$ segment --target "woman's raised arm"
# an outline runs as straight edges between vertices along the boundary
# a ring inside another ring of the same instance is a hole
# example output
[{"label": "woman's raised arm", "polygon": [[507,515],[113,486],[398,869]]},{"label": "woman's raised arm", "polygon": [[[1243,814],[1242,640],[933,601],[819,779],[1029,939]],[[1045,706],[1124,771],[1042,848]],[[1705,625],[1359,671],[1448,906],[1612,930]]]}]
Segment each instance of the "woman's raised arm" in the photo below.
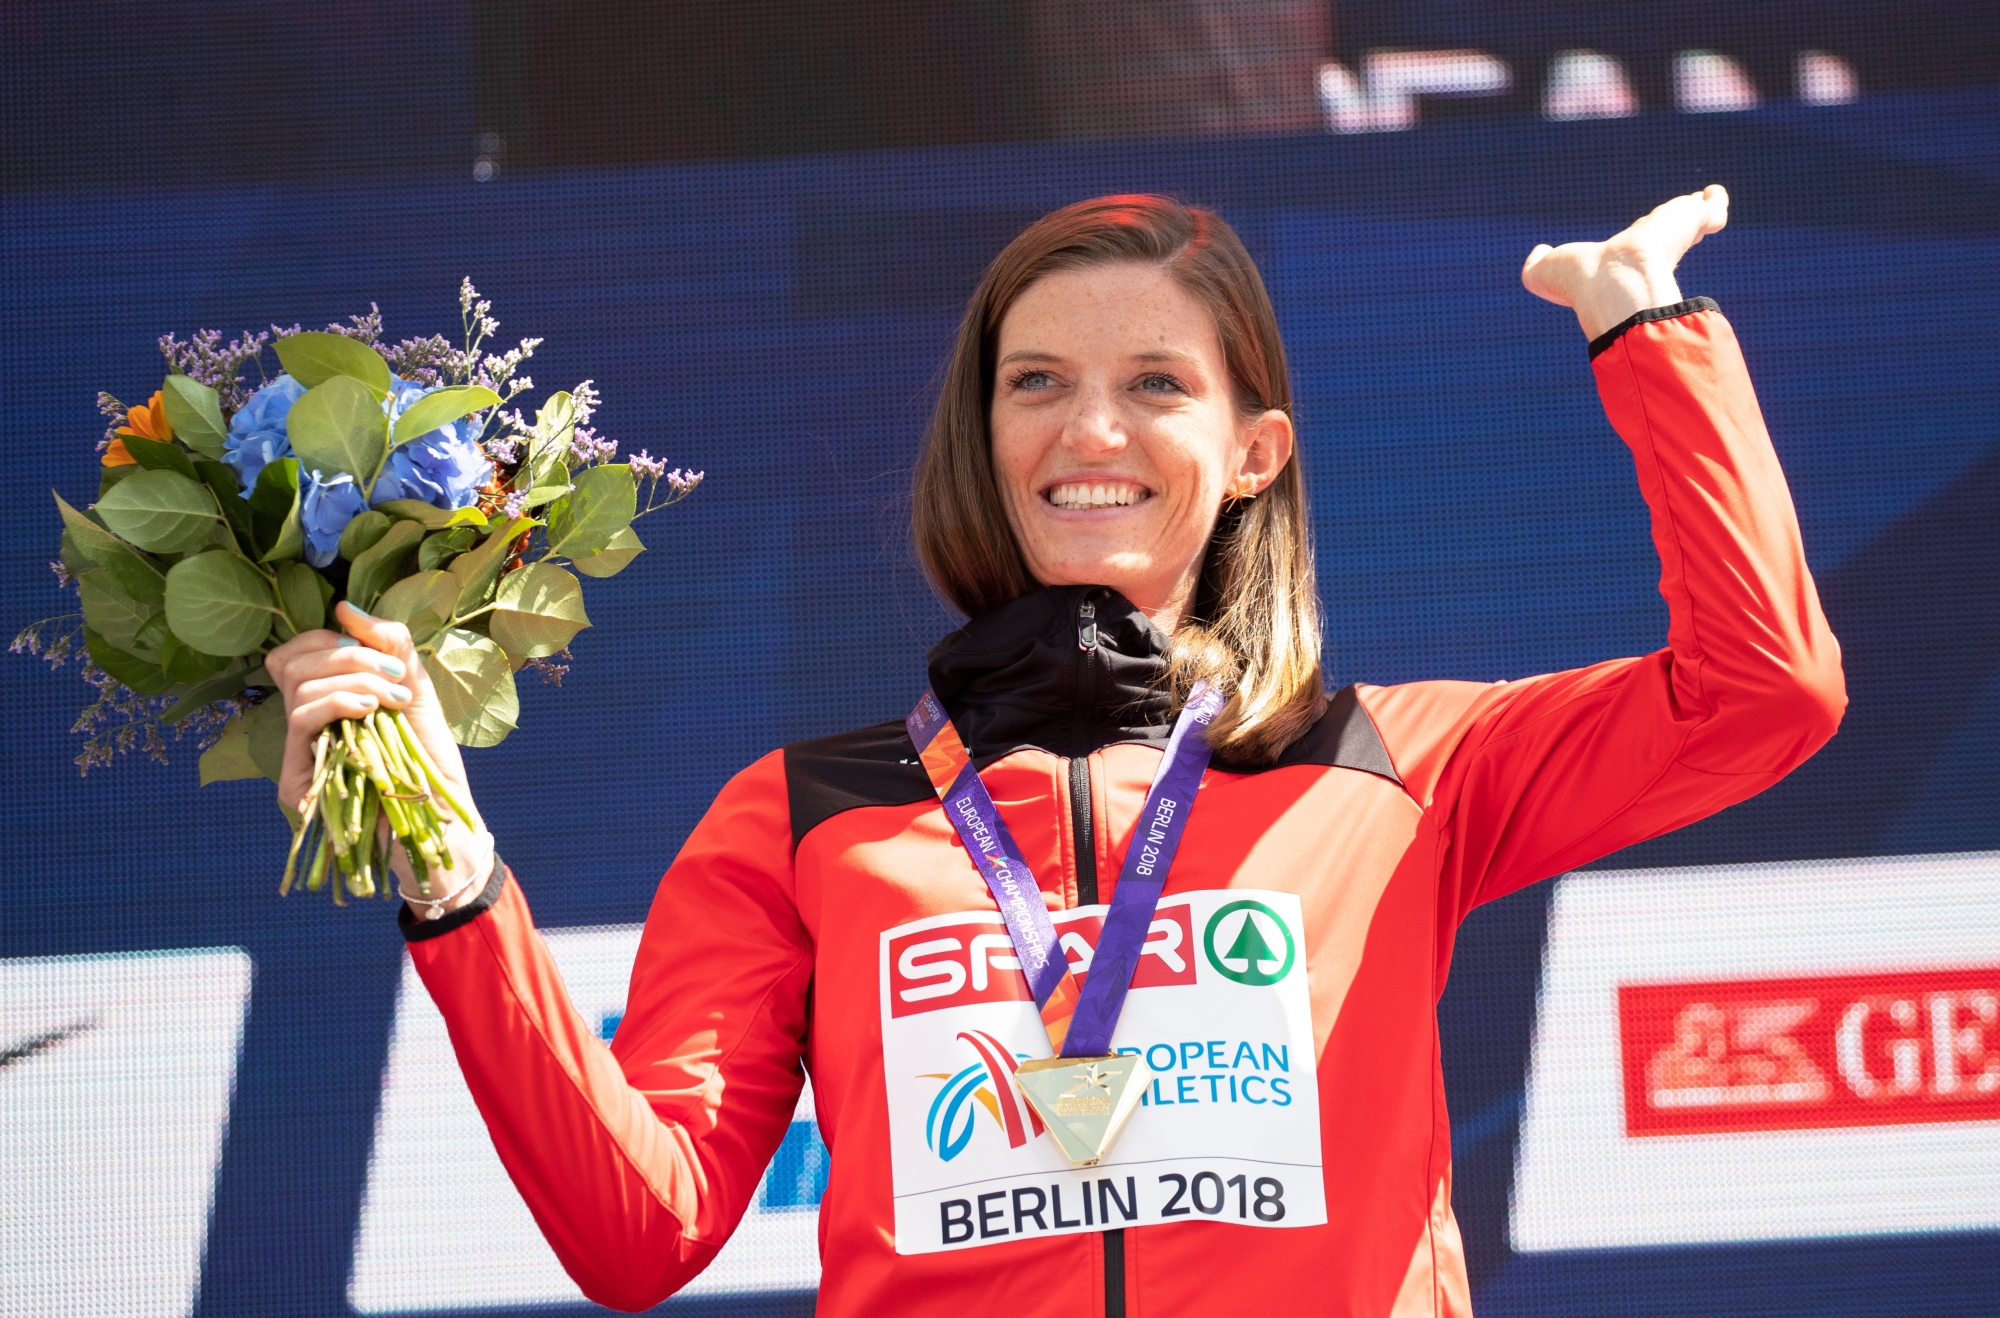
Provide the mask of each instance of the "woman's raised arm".
[{"label": "woman's raised arm", "polygon": [[1709,300],[1681,301],[1670,272],[1681,251],[1720,225],[1725,197],[1713,189],[1667,203],[1608,243],[1536,249],[1523,273],[1531,290],[1575,308],[1592,342],[1593,369],[1608,418],[1632,452],[1661,564],[1660,587],[1669,609],[1668,646],[1652,654],[1508,683],[1423,682],[1361,692],[1400,773],[1438,832],[1444,917],[1454,922],[1474,905],[1705,816],[1770,787],[1832,736],[1846,702],[1839,654],[1807,568],[1794,509],[1732,329]]}]

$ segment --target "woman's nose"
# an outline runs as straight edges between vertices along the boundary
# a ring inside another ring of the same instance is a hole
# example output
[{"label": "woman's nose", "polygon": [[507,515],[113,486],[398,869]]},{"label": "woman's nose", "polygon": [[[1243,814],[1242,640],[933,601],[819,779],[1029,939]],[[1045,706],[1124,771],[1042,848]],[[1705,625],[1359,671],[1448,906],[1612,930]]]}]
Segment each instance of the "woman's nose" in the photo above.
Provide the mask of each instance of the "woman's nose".
[{"label": "woman's nose", "polygon": [[1124,423],[1109,399],[1093,391],[1084,391],[1079,394],[1064,429],[1063,442],[1065,446],[1081,456],[1097,456],[1117,451],[1124,447],[1127,439]]}]

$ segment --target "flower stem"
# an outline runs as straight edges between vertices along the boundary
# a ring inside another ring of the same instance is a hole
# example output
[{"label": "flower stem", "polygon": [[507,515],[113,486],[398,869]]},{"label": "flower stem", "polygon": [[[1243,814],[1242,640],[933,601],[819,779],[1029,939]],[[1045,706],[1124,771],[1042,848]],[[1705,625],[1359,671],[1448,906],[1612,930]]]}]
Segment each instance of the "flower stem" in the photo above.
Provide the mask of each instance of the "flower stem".
[{"label": "flower stem", "polygon": [[378,710],[359,720],[341,720],[327,727],[316,742],[313,783],[300,808],[280,888],[282,896],[294,888],[301,856],[311,858],[301,886],[315,892],[331,880],[331,897],[344,906],[346,897],[392,896],[390,856],[399,841],[411,861],[420,891],[429,894],[433,875],[442,875],[450,866],[444,811],[466,822],[476,818],[470,806],[430,758],[402,712]]}]

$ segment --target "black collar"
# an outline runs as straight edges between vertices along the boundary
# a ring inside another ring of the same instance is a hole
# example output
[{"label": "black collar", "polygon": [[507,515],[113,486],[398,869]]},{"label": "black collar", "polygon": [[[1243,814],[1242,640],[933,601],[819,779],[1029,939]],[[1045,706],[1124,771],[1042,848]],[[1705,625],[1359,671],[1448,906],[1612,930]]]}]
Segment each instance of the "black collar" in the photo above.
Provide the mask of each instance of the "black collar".
[{"label": "black collar", "polygon": [[[1031,747],[1073,758],[1115,743],[1167,744],[1174,711],[1161,681],[1166,671],[1167,639],[1138,609],[1116,592],[1104,587],[1056,587],[1037,591],[993,610],[946,637],[929,655],[929,678],[980,768],[1013,751]],[[784,756],[794,846],[823,821],[850,809],[934,800],[933,788],[899,719],[785,747]],[[1379,735],[1351,685],[1333,694],[1322,717],[1269,766],[1234,766],[1219,760],[1216,767],[1236,772],[1315,765],[1358,770],[1401,784]]]},{"label": "black collar", "polygon": [[1026,746],[1073,758],[1111,744],[1134,742],[1165,746],[1175,710],[1162,681],[1167,671],[1168,638],[1134,605],[1114,590],[1098,586],[1061,586],[1032,592],[974,619],[942,641],[928,654],[930,681],[979,766]]}]

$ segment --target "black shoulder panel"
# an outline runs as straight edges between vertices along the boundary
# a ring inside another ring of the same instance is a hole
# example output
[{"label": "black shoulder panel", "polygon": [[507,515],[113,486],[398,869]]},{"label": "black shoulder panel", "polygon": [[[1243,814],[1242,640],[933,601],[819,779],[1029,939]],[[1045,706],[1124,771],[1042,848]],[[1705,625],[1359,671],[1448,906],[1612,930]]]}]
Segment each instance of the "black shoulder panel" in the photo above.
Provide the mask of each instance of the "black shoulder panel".
[{"label": "black shoulder panel", "polygon": [[898,720],[784,747],[783,751],[794,848],[810,830],[842,811],[867,806],[904,805],[931,799],[935,792],[910,742],[904,722]]},{"label": "black shoulder panel", "polygon": [[1348,768],[1377,775],[1401,786],[1401,782],[1377,728],[1359,701],[1355,686],[1349,685],[1336,692],[1330,699],[1327,708],[1315,725],[1285,750],[1273,768],[1301,765],[1319,765]]}]

